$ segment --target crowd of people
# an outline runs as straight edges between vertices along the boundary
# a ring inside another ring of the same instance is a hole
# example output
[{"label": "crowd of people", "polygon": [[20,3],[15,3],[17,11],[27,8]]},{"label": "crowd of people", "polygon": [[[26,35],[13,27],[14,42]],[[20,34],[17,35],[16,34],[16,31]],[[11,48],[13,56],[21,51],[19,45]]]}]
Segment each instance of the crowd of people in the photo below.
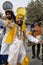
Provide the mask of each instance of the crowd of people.
[{"label": "crowd of people", "polygon": [[[33,42],[33,44],[37,45],[37,58],[40,59],[39,55],[40,51],[40,44],[42,44],[43,42],[42,38],[41,40],[41,35],[42,31],[41,28],[41,24],[37,23],[34,24],[34,28],[33,31],[35,31],[31,34],[29,34],[30,30],[26,28],[26,25],[24,19],[24,15],[22,14],[16,15],[16,17],[13,11],[14,10],[9,9],[8,8],[5,12],[6,20],[0,19],[0,37],[1,41],[0,39],[1,48],[0,59],[0,64],[3,65],[3,64],[6,65],[29,65],[30,63],[30,59],[29,59],[25,49],[26,40],[26,36],[28,40],[32,42]],[[32,46],[32,54],[33,54],[32,58],[35,58],[35,46]]]}]

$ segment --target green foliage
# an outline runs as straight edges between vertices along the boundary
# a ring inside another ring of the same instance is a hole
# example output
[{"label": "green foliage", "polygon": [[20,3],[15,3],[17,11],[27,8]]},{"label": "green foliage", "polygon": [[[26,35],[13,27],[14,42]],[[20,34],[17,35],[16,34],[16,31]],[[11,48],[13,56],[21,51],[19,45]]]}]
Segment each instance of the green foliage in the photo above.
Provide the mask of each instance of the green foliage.
[{"label": "green foliage", "polygon": [[26,17],[27,17],[26,21],[32,22],[36,22],[42,20],[43,18],[43,1],[41,0],[37,0],[33,1],[33,0],[29,3],[28,4],[26,8],[27,12]]}]

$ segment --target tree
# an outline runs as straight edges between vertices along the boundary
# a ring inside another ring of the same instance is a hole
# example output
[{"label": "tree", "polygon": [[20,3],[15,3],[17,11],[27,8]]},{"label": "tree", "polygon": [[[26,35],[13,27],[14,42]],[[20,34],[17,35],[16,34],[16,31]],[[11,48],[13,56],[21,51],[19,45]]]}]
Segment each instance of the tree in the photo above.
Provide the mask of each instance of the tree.
[{"label": "tree", "polygon": [[27,11],[26,16],[27,17],[26,21],[33,22],[35,22],[43,20],[43,4],[42,0],[34,0],[36,1],[32,0],[31,0],[30,4],[29,2],[26,8]]}]

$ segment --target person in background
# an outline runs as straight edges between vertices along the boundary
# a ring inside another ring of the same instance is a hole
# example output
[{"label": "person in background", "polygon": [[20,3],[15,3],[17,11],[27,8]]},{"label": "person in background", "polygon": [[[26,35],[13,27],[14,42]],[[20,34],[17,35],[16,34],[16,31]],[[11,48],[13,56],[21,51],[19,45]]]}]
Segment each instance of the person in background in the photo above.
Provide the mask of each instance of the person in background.
[{"label": "person in background", "polygon": [[3,37],[4,33],[5,35],[5,30],[6,24],[5,20],[2,19],[2,13],[0,13],[0,48],[1,50],[1,45]]},{"label": "person in background", "polygon": [[[34,25],[34,29],[33,36],[39,40],[43,40],[42,39],[41,35],[42,33],[41,23],[35,23]],[[40,44],[37,44],[37,57],[40,61],[39,53],[40,55]],[[35,58],[35,49],[36,45],[33,45],[32,48],[32,56],[33,54],[32,58]]]}]

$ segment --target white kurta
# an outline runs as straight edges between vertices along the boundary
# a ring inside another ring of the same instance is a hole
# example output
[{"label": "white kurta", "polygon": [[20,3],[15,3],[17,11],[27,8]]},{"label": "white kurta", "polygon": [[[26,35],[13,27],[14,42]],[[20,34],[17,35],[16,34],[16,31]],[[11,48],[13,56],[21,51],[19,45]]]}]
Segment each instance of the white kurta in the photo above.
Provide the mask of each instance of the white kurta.
[{"label": "white kurta", "polygon": [[[11,44],[9,50],[10,48],[9,53],[9,55],[8,60],[9,64],[13,65],[17,65],[17,62],[22,63],[23,60],[26,55],[26,52],[23,44],[23,40],[19,40],[16,36],[15,40],[12,45]],[[31,42],[35,42],[37,45],[38,43],[39,40],[38,40],[31,35],[28,35],[29,30],[26,34],[28,38]]]},{"label": "white kurta", "polygon": [[22,40],[18,40],[17,37],[12,45],[10,45],[9,52],[8,60],[9,64],[13,65],[17,65],[17,62],[22,63],[23,60],[26,55],[26,52],[24,47],[23,42]]},{"label": "white kurta", "polygon": [[[6,32],[4,36],[3,37],[1,49],[1,54],[4,55],[8,54],[8,52],[10,44],[6,44],[6,42],[5,42],[8,32],[10,29],[10,28],[6,27]],[[11,27],[15,24],[14,23],[13,21],[10,26]],[[4,24],[6,24],[7,26],[7,24],[4,20]]]}]

